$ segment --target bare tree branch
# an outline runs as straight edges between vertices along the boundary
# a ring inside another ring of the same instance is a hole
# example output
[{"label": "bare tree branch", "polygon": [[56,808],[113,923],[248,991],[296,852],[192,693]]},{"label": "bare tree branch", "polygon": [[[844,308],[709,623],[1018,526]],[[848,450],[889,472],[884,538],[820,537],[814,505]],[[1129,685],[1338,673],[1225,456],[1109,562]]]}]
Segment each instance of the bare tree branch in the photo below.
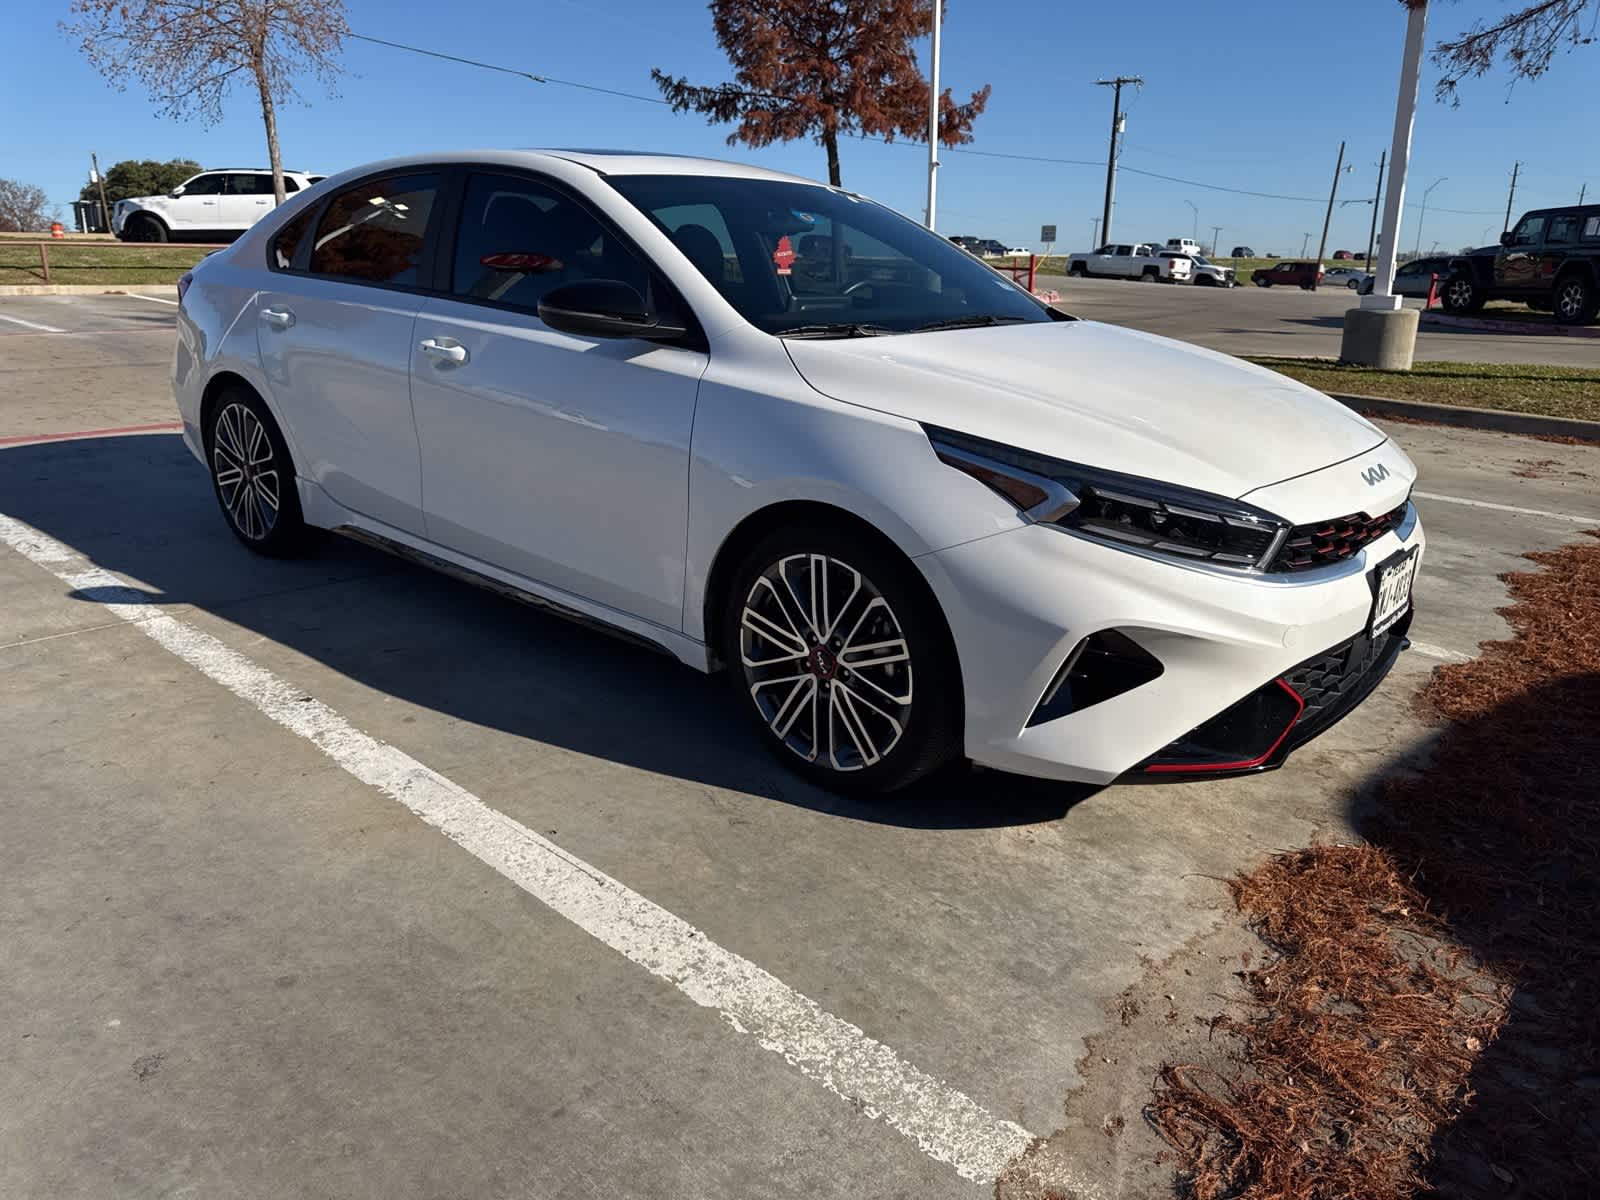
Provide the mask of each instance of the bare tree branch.
[{"label": "bare tree branch", "polygon": [[[1465,78],[1485,76],[1500,61],[1510,68],[1514,79],[1535,79],[1545,74],[1558,51],[1595,42],[1595,20],[1600,17],[1600,0],[1537,0],[1491,23],[1478,22],[1457,38],[1437,44],[1431,58],[1444,72],[1436,87],[1437,97],[1455,102],[1459,83]],[[1586,12],[1590,18],[1585,26]]]}]

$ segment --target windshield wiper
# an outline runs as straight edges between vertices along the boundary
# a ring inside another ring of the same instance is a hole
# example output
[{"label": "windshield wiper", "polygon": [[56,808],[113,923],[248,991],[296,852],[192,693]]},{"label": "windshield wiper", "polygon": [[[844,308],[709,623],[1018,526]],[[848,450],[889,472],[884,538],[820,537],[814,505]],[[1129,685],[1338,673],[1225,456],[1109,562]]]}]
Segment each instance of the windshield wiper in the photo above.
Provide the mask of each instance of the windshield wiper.
[{"label": "windshield wiper", "polygon": [[1026,318],[1019,316],[1006,316],[991,314],[977,314],[935,321],[915,327],[910,332],[923,332],[1009,324],[1025,322]]},{"label": "windshield wiper", "polygon": [[840,323],[824,323],[803,325],[779,331],[776,336],[784,338],[847,338],[880,336],[897,332],[884,326],[868,324],[842,322]]}]

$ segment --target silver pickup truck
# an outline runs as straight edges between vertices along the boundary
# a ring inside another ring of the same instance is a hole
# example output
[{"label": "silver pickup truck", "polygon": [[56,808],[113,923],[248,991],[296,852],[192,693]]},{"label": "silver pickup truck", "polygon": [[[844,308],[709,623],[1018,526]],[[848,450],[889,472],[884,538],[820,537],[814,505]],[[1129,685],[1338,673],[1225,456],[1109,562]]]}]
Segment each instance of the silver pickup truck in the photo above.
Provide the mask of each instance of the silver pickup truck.
[{"label": "silver pickup truck", "polygon": [[1161,246],[1148,243],[1108,244],[1090,253],[1076,253],[1069,256],[1067,270],[1069,276],[1136,279],[1145,282],[1187,283],[1192,281],[1193,265],[1186,255],[1167,253]]}]

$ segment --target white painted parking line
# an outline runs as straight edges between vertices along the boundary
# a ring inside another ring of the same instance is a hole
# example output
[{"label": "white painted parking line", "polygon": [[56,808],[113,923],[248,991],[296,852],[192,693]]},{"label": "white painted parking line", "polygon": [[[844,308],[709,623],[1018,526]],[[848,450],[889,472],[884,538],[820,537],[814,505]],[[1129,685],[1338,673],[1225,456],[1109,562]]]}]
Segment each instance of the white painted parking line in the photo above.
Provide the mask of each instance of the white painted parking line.
[{"label": "white painted parking line", "polygon": [[174,306],[178,306],[180,302],[176,300],[140,293],[119,293],[125,297],[168,305]]},{"label": "white painted parking line", "polygon": [[1561,520],[1584,524],[1600,525],[1600,516],[1589,516],[1561,513],[1418,491],[1413,493],[1414,497],[1429,500],[1485,509]]},{"label": "white painted parking line", "polygon": [[0,314],[0,321],[4,321],[36,331],[50,333],[65,333],[65,330],[55,327],[29,321],[18,317]]},{"label": "white painted parking line", "polygon": [[1471,661],[1473,656],[1452,650],[1430,643],[1410,640],[1410,649],[1425,656],[1453,663],[1463,663]]},{"label": "white painted parking line", "polygon": [[[197,628],[168,614],[124,580],[92,564],[70,547],[13,518],[0,513],[0,540],[112,614],[132,624],[170,652],[280,725],[310,742],[351,775],[382,792],[591,936],[672,985],[697,1004],[716,1011],[734,1032],[750,1035],[797,1070],[913,1140],[924,1153],[974,1182],[989,1184],[1035,1140],[1028,1131],[983,1109],[969,1097],[908,1064],[892,1050],[755,965],[715,943],[691,925],[529,829],[405,753],[358,730],[334,711]],[[1097,1194],[1077,1180],[1060,1182],[1087,1198]]]}]

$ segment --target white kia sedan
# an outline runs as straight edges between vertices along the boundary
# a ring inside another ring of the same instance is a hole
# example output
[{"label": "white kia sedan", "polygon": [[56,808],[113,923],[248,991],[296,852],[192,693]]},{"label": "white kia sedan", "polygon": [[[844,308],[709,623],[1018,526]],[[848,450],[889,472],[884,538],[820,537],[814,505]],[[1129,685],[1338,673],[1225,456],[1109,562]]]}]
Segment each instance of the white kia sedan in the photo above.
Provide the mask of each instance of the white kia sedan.
[{"label": "white kia sedan", "polygon": [[343,173],[301,193],[183,279],[173,383],[187,443],[211,474],[224,519],[245,546],[276,556],[304,547],[309,527],[336,531],[666,651],[700,671],[724,670],[759,733],[793,768],[830,787],[887,792],[960,758],[1027,774],[1090,783],[1266,770],[1356,707],[1404,648],[1423,537],[1410,497],[1415,467],[1383,433],[1327,396],[1227,355],[1058,313],[941,237],[860,194],[746,166],[649,154],[559,151],[453,153],[388,161]]}]

